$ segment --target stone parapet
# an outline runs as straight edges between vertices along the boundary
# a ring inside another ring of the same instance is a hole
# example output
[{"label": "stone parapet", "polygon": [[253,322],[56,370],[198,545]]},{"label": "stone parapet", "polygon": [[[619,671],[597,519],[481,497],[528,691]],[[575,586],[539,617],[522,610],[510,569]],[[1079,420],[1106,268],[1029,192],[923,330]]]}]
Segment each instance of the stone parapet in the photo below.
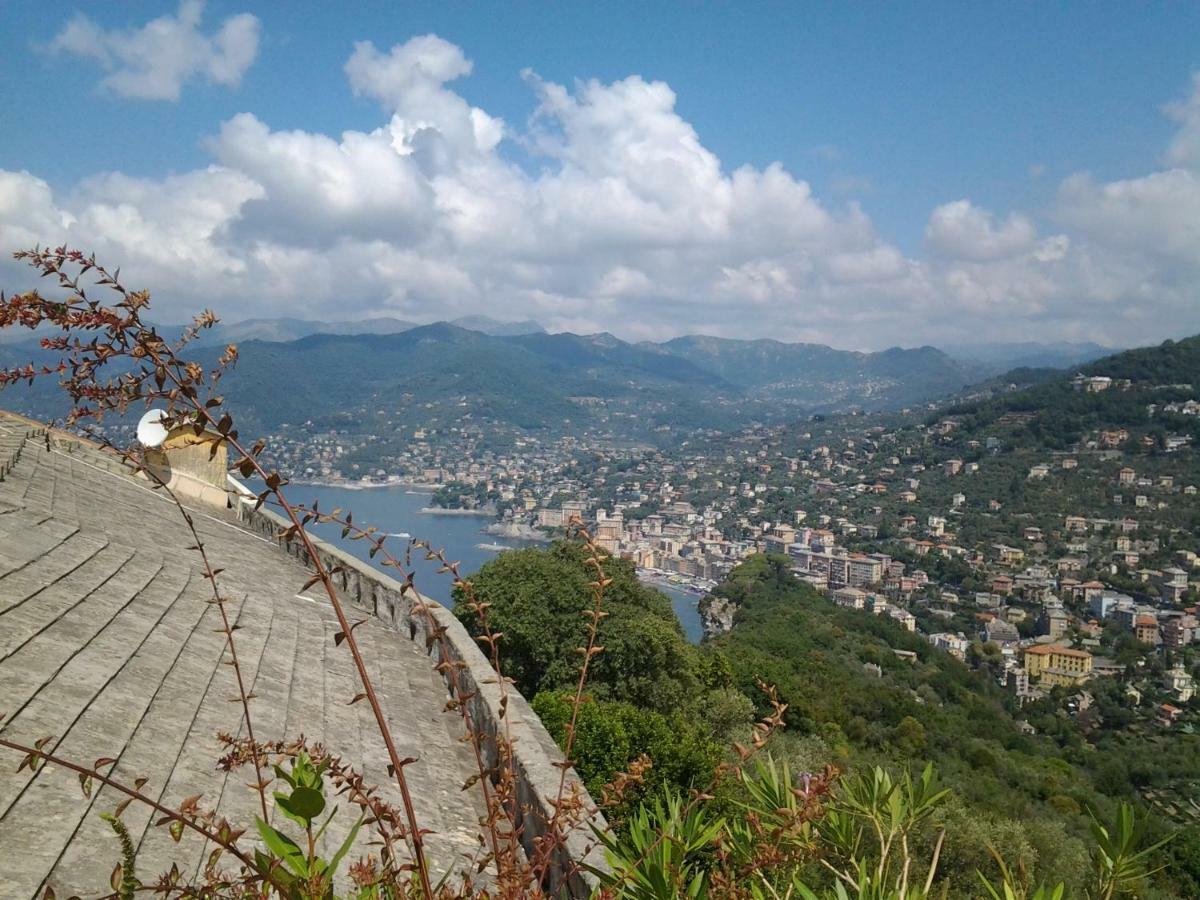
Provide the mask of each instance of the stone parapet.
[{"label": "stone parapet", "polygon": [[[451,662],[466,663],[458,669],[472,721],[485,732],[483,747],[489,767],[497,764],[497,734],[505,728],[513,754],[521,840],[527,854],[533,853],[539,838],[546,835],[559,791],[562,753],[524,698],[514,689],[508,689],[506,711],[502,712],[501,695],[493,668],[465,627],[449,610],[429,598],[420,597],[439,629],[444,629],[444,643]],[[333,580],[343,600],[375,616],[427,650],[431,667],[441,661],[441,644],[432,638],[425,614],[415,608],[414,592],[404,593],[402,584],[336,547],[309,534],[326,570],[339,569]],[[566,840],[550,873],[552,894],[584,898],[592,894],[597,880],[580,863],[602,869],[606,864],[592,834],[577,828]],[[274,538],[286,552],[311,566],[306,549],[299,539],[284,541],[279,536],[291,523],[272,511],[255,507],[255,496],[236,479],[229,478],[237,516],[251,531]],[[573,770],[568,771],[568,791],[573,782],[589,807],[593,803]],[[598,812],[591,823],[601,829],[606,825]],[[443,675],[449,685],[449,669]]]}]

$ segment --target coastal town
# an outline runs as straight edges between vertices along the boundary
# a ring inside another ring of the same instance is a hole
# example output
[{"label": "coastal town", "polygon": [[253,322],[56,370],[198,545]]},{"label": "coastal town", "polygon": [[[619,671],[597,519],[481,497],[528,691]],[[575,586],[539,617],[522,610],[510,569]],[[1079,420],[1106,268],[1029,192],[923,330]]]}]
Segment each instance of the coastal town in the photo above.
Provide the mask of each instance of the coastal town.
[{"label": "coastal town", "polygon": [[[505,538],[550,539],[577,523],[609,554],[631,560],[646,580],[670,580],[702,595],[752,553],[786,555],[795,574],[838,606],[886,617],[971,666],[988,666],[1021,704],[1040,700],[1056,687],[1077,688],[1120,674],[1131,705],[1153,698],[1146,715],[1163,728],[1179,725],[1196,686],[1183,664],[1199,636],[1200,542],[1189,528],[1200,480],[1191,433],[1096,428],[1063,449],[1045,449],[1015,438],[1034,416],[1007,412],[982,432],[935,404],[891,414],[814,417],[796,425],[744,429],[736,433],[698,432],[672,449],[618,444],[604,433],[557,437],[468,426],[416,429],[400,454],[366,464],[373,440],[332,431],[278,441],[292,455],[279,461],[295,478],[359,486],[403,483],[430,490],[434,506],[485,515],[487,533]],[[1187,385],[1174,385],[1182,399],[1147,405],[1146,419],[1195,420],[1198,406]],[[1135,386],[1127,379],[1078,375],[1061,385],[1068,394],[1122,394]],[[731,627],[733,612],[712,597],[699,604],[706,631],[714,635]],[[1084,689],[1075,712],[1087,712],[1090,694]]]}]

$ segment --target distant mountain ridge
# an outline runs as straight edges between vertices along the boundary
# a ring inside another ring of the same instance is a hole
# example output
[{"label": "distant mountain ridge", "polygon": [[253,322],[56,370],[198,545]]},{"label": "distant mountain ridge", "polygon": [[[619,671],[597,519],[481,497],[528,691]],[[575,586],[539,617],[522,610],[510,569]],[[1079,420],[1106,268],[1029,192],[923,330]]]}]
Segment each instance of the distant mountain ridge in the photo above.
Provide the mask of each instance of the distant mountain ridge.
[{"label": "distant mountain ridge", "polygon": [[[770,365],[784,365],[833,363],[844,372],[854,351],[841,351],[822,344],[785,342],[772,339],[740,339],[695,335],[688,335],[661,342],[639,341],[640,346],[657,347],[670,354],[695,359],[707,355],[718,369],[724,365],[717,357],[753,363],[756,358]],[[1085,363],[1120,350],[1089,342],[965,342],[948,344],[935,348],[972,370],[996,375],[1015,368],[1064,368]],[[308,320],[290,317],[248,319],[221,323],[204,336],[203,343],[255,340],[284,342],[317,334],[396,334],[419,326],[414,322],[387,316],[347,321]],[[485,315],[469,315],[441,322],[496,337],[548,333],[536,320],[505,321]],[[9,343],[20,335],[0,335],[0,343]],[[860,353],[856,356],[863,361],[878,354]]]},{"label": "distant mountain ridge", "polygon": [[1105,347],[1091,342],[1016,342],[1012,343],[973,342],[942,345],[941,349],[953,358],[993,369],[996,374],[1020,368],[1067,368],[1084,364],[1117,352],[1122,348]]},{"label": "distant mountain ridge", "polygon": [[511,321],[503,321],[481,315],[472,315],[450,320],[449,324],[465,329],[484,333],[493,336],[514,336],[528,334],[538,334],[545,333],[545,329],[537,322],[533,320]]},{"label": "distant mountain ridge", "polygon": [[753,391],[764,397],[806,404],[824,410],[836,401],[873,407],[919,402],[949,393],[986,376],[986,369],[955,360],[934,347],[896,348],[870,353],[834,349],[821,344],[787,343],[769,339],[747,341],[700,336],[686,336],[658,344],[641,344],[658,352],[685,359],[747,391]]},{"label": "distant mountain ridge", "polygon": [[222,382],[231,402],[255,410],[255,417],[268,427],[326,416],[366,420],[401,396],[424,417],[442,422],[491,419],[523,428],[569,430],[581,425],[601,425],[622,436],[641,439],[661,431],[735,427],[753,421],[782,421],[812,412],[855,407],[874,409],[904,406],[952,394],[987,374],[932,348],[861,353],[817,346],[695,338],[659,344],[626,342],[608,333],[582,335],[541,331],[494,335],[448,323],[435,323],[385,335],[314,334],[293,342],[243,342],[237,369]]},{"label": "distant mountain ridge", "polygon": [[[206,363],[214,360],[217,346],[236,341],[241,350],[238,368],[223,381],[228,395],[254,423],[266,428],[306,421],[366,422],[390,407],[412,418],[448,423],[487,419],[527,429],[573,430],[581,424],[602,426],[617,436],[640,439],[662,432],[738,427],[751,422],[782,422],[813,413],[898,408],[950,397],[995,375],[998,349],[982,360],[960,360],[934,347],[894,348],[877,352],[842,351],[818,344],[687,336],[659,343],[623,341],[611,334],[547,333],[536,321],[504,322],[486,317],[465,317],[454,323],[414,324],[401,319],[379,318],[349,322],[321,322],[297,319],[255,319],[217,326],[194,350]],[[42,418],[62,415],[52,392],[39,385],[24,394],[10,391],[3,403]],[[0,360],[5,364],[51,361],[26,333],[26,343],[0,342]],[[1051,354],[1091,354],[1094,345],[1047,345]],[[1028,357],[1043,345],[1022,345],[1013,352]]]},{"label": "distant mountain ridge", "polygon": [[[296,341],[316,334],[345,335],[383,335],[398,334],[420,326],[416,322],[390,317],[376,317],[358,320],[332,321],[279,317],[275,318],[257,318],[220,323],[201,335],[200,343],[205,345],[256,340],[275,342]],[[534,320],[504,321],[485,316],[464,316],[447,323],[465,329],[495,336],[512,336],[533,333],[544,333],[542,326]],[[163,326],[162,331],[169,333],[180,330],[181,326]]]}]

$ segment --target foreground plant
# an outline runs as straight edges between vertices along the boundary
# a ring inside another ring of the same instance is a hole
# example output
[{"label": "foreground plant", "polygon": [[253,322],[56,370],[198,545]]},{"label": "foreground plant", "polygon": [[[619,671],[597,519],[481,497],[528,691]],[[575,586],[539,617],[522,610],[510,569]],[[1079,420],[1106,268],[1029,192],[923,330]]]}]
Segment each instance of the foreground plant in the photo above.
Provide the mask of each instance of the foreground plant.
[{"label": "foreground plant", "polygon": [[[256,850],[256,864],[264,876],[273,872],[276,881],[294,892],[294,897],[323,896],[333,888],[333,875],[352,846],[364,819],[361,815],[329,861],[317,856],[316,847],[338,812],[336,805],[314,833],[314,823],[326,809],[323,774],[329,766],[329,760],[315,761],[303,749],[296,754],[289,768],[277,764],[273,767],[277,777],[288,785],[290,792],[275,791],[275,807],[303,829],[305,842],[303,847],[285,833],[261,819],[256,819],[256,828],[274,857]],[[279,860],[285,870],[280,873]]]}]

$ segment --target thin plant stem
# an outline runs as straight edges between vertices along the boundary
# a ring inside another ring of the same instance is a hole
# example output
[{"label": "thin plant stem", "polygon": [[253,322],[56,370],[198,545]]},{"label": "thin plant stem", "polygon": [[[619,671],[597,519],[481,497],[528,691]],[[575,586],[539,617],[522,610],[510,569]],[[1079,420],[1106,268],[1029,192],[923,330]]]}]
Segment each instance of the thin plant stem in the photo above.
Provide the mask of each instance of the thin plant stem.
[{"label": "thin plant stem", "polygon": [[[176,811],[167,807],[136,789],[129,787],[94,768],[90,768],[59,756],[0,737],[0,746],[93,779],[149,807],[168,819],[194,831],[232,854],[251,871],[258,871],[255,863],[231,841],[222,839],[220,835]],[[268,873],[261,876],[283,895],[287,892]]]}]

